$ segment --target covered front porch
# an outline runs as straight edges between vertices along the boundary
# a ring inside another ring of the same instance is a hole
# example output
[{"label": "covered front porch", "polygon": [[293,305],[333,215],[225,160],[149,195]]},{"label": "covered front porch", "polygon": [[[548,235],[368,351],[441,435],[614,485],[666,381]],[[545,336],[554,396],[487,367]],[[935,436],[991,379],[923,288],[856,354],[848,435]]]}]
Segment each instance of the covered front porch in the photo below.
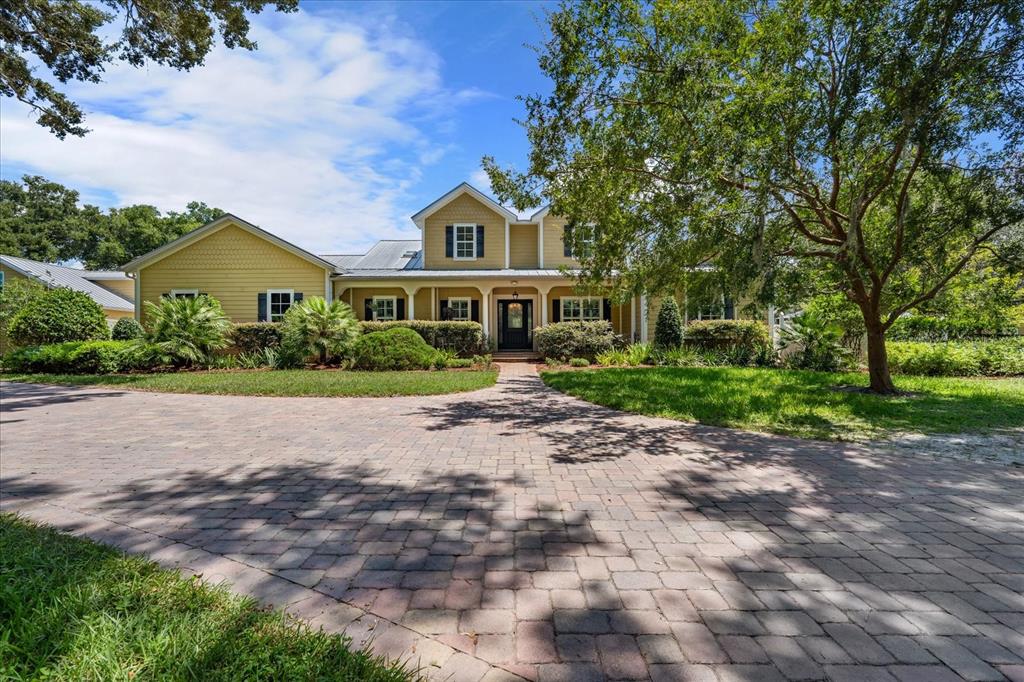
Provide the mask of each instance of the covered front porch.
[{"label": "covered front porch", "polygon": [[625,303],[613,302],[601,291],[579,292],[572,280],[565,278],[528,278],[506,277],[483,280],[427,279],[414,281],[366,279],[345,276],[334,280],[335,297],[349,304],[360,320],[463,320],[479,322],[498,350],[531,350],[535,347],[533,328],[564,320],[608,319],[617,334],[632,340],[645,341],[647,337],[647,305],[645,297],[638,296]]}]

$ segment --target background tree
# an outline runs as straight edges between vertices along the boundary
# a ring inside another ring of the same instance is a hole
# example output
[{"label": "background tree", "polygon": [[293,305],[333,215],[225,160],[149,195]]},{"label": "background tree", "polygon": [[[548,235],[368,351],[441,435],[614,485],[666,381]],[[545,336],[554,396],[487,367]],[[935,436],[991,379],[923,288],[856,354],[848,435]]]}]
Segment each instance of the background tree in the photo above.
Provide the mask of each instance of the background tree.
[{"label": "background tree", "polygon": [[614,3],[591,1],[564,5],[549,16],[551,36],[540,52],[539,66],[554,81],[551,95],[526,98],[530,161],[526,174],[500,170],[490,158],[483,160],[498,197],[522,207],[550,202],[553,212],[600,224],[599,239],[584,264],[589,279],[620,271],[620,287],[673,287],[693,266],[713,260],[736,286],[755,284],[762,300],[775,297],[786,273],[801,267],[818,290],[840,292],[860,310],[867,334],[871,389],[894,392],[885,349],[885,332],[900,315],[931,300],[1003,231],[1019,226],[1024,215],[1022,141],[1024,134],[1024,13],[1014,0],[871,0],[867,2],[716,0],[652,3],[630,0]]},{"label": "background tree", "polygon": [[140,67],[151,61],[185,71],[202,64],[218,33],[226,47],[256,49],[256,43],[248,39],[249,23],[246,13],[258,13],[271,4],[279,11],[290,12],[297,8],[298,0],[102,0],[93,3],[80,0],[5,0],[0,6],[0,94],[27,103],[37,114],[37,122],[62,139],[68,134],[83,136],[86,132],[81,109],[47,80],[38,76],[32,62],[39,62],[49,70],[53,80],[63,83],[74,81],[99,82],[106,64],[116,59]]}]

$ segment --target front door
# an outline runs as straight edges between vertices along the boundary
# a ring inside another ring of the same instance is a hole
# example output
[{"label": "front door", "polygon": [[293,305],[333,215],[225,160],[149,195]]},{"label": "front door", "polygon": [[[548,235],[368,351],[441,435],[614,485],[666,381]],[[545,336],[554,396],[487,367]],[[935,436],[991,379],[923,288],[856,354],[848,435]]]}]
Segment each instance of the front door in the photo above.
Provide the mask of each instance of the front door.
[{"label": "front door", "polygon": [[530,331],[533,325],[532,317],[533,301],[505,300],[498,300],[499,331],[498,346],[499,350],[528,349],[532,348],[532,343]]}]

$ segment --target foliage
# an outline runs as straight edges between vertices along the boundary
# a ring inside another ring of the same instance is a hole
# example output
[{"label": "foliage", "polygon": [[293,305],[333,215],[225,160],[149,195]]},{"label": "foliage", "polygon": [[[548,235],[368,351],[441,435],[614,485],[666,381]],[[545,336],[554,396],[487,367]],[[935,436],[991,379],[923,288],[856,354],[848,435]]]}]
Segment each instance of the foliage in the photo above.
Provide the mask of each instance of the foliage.
[{"label": "foliage", "polygon": [[896,321],[890,329],[889,338],[896,340],[921,341],[942,341],[1001,336],[1018,336],[1017,326],[1008,320],[1000,320],[994,327],[991,320],[975,318],[966,319],[951,317],[940,317],[917,314],[907,314]]},{"label": "foliage", "polygon": [[145,332],[140,323],[133,317],[125,317],[117,320],[114,325],[111,331],[111,338],[114,340],[133,340],[145,337]]},{"label": "foliage", "polygon": [[6,371],[80,374],[103,374],[151,368],[147,351],[134,342],[122,340],[105,341],[77,341],[22,348],[7,354],[3,359],[3,366]]},{"label": "foliage", "polygon": [[664,349],[655,348],[652,353],[651,358],[654,364],[662,366],[673,367],[683,367],[702,366],[702,359],[699,353],[691,348],[680,347]]},{"label": "foliage", "polygon": [[469,368],[473,367],[473,360],[469,358],[460,358],[457,357],[446,360],[445,367],[450,368]]},{"label": "foliage", "polygon": [[899,376],[898,384],[908,395],[881,396],[848,388],[868,386],[868,377],[862,373],[839,374],[792,370],[726,367],[613,368],[587,372],[546,371],[540,376],[547,385],[582,399],[619,410],[700,423],[830,440],[861,440],[910,431],[930,433],[975,433],[1018,426],[1024,422],[1024,379],[975,379]]},{"label": "foliage", "polygon": [[626,365],[626,352],[621,349],[613,348],[597,354],[595,360],[597,364],[607,367],[618,366],[622,366]]},{"label": "foliage", "polygon": [[455,366],[451,363],[454,363],[460,359],[454,351],[447,349],[436,349],[433,365],[433,369],[443,369]]},{"label": "foliage", "polygon": [[[216,2],[182,2],[178,0],[104,0],[100,3],[71,0],[56,2],[39,2],[35,0],[9,0],[5,3],[0,26],[4,44],[0,74],[0,95],[21,101],[37,115],[36,122],[61,139],[68,135],[83,136],[89,131],[83,125],[83,111],[53,85],[53,80],[63,84],[71,81],[100,82],[106,66],[115,60],[124,61],[137,68],[152,63],[187,71],[201,64],[214,45],[213,38],[218,32],[226,47],[253,50],[257,44],[248,38],[250,25],[247,14],[260,12],[270,4],[261,0],[220,0]],[[273,5],[280,11],[295,11],[298,0],[274,0]],[[39,65],[45,66],[53,77],[48,80],[39,76]]]},{"label": "foliage", "polygon": [[12,317],[8,331],[14,345],[36,345],[81,340],[100,340],[109,338],[110,334],[102,307],[87,294],[66,288],[53,288],[33,297]]},{"label": "foliage", "polygon": [[7,337],[9,324],[14,315],[31,301],[45,293],[46,288],[38,282],[25,278],[8,278],[0,288],[0,339]]},{"label": "foliage", "polygon": [[856,305],[840,293],[823,293],[804,301],[801,306],[803,312],[810,314],[825,324],[838,326],[842,331],[840,343],[859,357],[861,353],[863,336],[866,332],[863,315]]},{"label": "foliage", "polygon": [[469,321],[445,321],[403,320],[383,322],[369,321],[359,322],[363,333],[370,333],[395,328],[409,328],[418,333],[428,344],[437,349],[451,350],[463,357],[470,356],[485,350],[484,346],[483,329],[480,323]]},{"label": "foliage", "polygon": [[556,368],[564,366],[565,362],[557,358],[551,357],[545,357],[544,360],[545,365],[550,368]]},{"label": "foliage", "polygon": [[691,322],[685,329],[684,343],[689,347],[697,349],[713,350],[734,349],[738,348],[747,350],[754,357],[763,352],[764,348],[770,348],[771,342],[766,324],[751,320],[703,320]]},{"label": "foliage", "polygon": [[570,358],[569,365],[573,367],[587,367],[591,364],[589,360],[585,358]]},{"label": "foliage", "polygon": [[265,367],[274,368],[278,367],[279,363],[279,355],[278,350],[274,347],[264,347],[258,350],[241,352],[237,356],[237,360],[238,366],[244,369],[257,369]]},{"label": "foliage", "polygon": [[475,355],[471,358],[472,362],[472,366],[483,369],[491,369],[493,365],[493,358],[491,354],[487,353],[488,354]]},{"label": "foliage", "polygon": [[890,359],[894,373],[936,376],[1024,376],[1024,337],[994,340],[959,341],[942,343],[916,342],[891,342],[890,347]]},{"label": "foliage", "polygon": [[617,340],[610,323],[604,320],[585,322],[559,322],[536,328],[533,333],[538,349],[543,357],[567,361],[571,358],[578,357],[594,360],[598,354],[614,348]]},{"label": "foliage", "polygon": [[231,349],[238,353],[258,353],[268,348],[275,349],[280,346],[282,337],[282,326],[278,323],[262,322],[254,323],[240,323],[233,326],[229,335]]},{"label": "foliage", "polygon": [[647,343],[632,343],[625,348],[626,364],[630,366],[638,366],[643,364],[647,364],[650,360],[653,348],[651,344]]},{"label": "foliage", "polygon": [[885,355],[885,332],[900,315],[926,303],[1024,217],[1020,162],[1024,141],[1024,26],[1016,0],[923,0],[839,3],[686,0],[674,3],[583,1],[563,4],[547,16],[551,38],[539,49],[539,67],[553,82],[548,93],[526,98],[526,127],[531,149],[527,173],[500,170],[490,158],[483,161],[497,196],[519,207],[550,204],[552,213],[597,227],[598,238],[582,263],[584,281],[599,281],[615,273],[617,283],[628,291],[670,289],[696,267],[712,263],[735,290],[751,284],[762,302],[777,298],[794,282],[804,295],[838,291],[858,305],[867,332],[870,385],[877,393],[894,391]]},{"label": "foliage", "polygon": [[218,301],[208,296],[171,298],[163,296],[157,305],[150,301],[145,302],[149,330],[146,341],[161,363],[182,366],[201,365],[210,361],[215,351],[225,348],[228,344],[228,334],[231,329],[231,324]]},{"label": "foliage", "polygon": [[849,365],[851,360],[850,354],[842,344],[843,330],[838,324],[828,322],[811,311],[806,311],[791,320],[791,326],[779,331],[784,344],[792,344],[796,346],[795,350],[785,357],[785,364],[792,369],[803,369],[819,371],[837,371]]},{"label": "foliage", "polygon": [[340,300],[328,301],[320,296],[311,297],[289,307],[281,324],[282,328],[281,348],[283,352],[294,355],[302,359],[315,356],[321,364],[326,364],[333,358],[338,358],[343,355],[360,333],[358,321],[350,306]]},{"label": "foliage", "polygon": [[255,679],[388,682],[404,682],[412,677],[409,669],[366,651],[353,650],[350,638],[310,627],[280,612],[265,608],[251,598],[234,595],[228,587],[163,568],[141,556],[132,556],[112,547],[62,533],[9,514],[0,515],[0,574],[5,576],[0,610],[3,614],[4,637],[0,645],[6,680],[58,680],[234,680]]},{"label": "foliage", "polygon": [[679,348],[683,342],[683,323],[678,304],[673,296],[665,296],[662,300],[660,309],[656,321],[654,341],[655,346],[663,348]]},{"label": "foliage", "polygon": [[357,369],[374,371],[395,370],[431,369],[438,354],[415,330],[404,327],[395,327],[383,331],[367,333],[357,338],[352,347],[351,353],[353,361],[353,366]]}]

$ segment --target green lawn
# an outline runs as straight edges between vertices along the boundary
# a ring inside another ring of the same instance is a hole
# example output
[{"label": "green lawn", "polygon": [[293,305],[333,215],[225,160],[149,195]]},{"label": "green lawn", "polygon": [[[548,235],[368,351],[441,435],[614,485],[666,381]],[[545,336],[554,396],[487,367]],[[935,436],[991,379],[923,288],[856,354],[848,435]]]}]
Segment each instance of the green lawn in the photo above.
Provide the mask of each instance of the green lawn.
[{"label": "green lawn", "polygon": [[197,579],[187,579],[141,558],[127,556],[113,549],[35,525],[11,515],[0,515],[0,680],[161,680],[340,680],[397,681],[411,679],[412,673],[364,652],[351,652],[345,637],[315,631],[284,614],[260,608],[255,601],[231,594],[226,588],[208,585]]},{"label": "green lawn", "polygon": [[839,374],[748,368],[612,368],[596,370],[542,372],[542,378],[549,386],[585,400],[620,410],[687,421],[828,440],[863,440],[903,431],[942,433],[973,432],[1024,425],[1024,379],[972,379],[901,376],[896,378],[897,387],[915,395],[890,397],[835,390],[840,385],[867,386],[866,374]]},{"label": "green lawn", "polygon": [[0,379],[27,382],[116,387],[165,392],[236,395],[283,396],[373,397],[408,395],[430,395],[469,391],[493,386],[497,377],[497,370],[467,371],[406,371],[372,372],[329,370],[234,370],[120,375],[6,374],[0,374]]}]

